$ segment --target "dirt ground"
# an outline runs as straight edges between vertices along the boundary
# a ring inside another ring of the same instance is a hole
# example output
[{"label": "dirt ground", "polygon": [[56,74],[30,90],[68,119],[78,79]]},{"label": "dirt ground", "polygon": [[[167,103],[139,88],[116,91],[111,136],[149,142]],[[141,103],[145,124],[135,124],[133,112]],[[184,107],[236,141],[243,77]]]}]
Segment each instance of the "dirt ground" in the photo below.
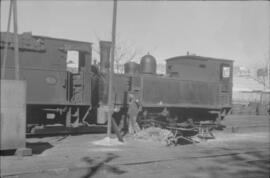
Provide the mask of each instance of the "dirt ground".
[{"label": "dirt ground", "polygon": [[12,156],[1,156],[1,177],[42,177],[68,177],[72,178],[101,177],[179,177],[195,178],[200,177],[206,178],[229,177],[248,177],[253,178],[264,177],[269,178],[270,163],[269,120],[268,116],[231,116],[223,122],[227,127],[222,131],[215,131],[214,134],[216,138],[198,143],[192,144],[167,147],[156,142],[136,139],[130,136],[125,137],[125,143],[111,146],[102,146],[93,144],[97,141],[104,139],[107,136],[103,134],[97,134],[35,138],[27,139],[27,147],[33,148],[33,156],[22,157]]}]

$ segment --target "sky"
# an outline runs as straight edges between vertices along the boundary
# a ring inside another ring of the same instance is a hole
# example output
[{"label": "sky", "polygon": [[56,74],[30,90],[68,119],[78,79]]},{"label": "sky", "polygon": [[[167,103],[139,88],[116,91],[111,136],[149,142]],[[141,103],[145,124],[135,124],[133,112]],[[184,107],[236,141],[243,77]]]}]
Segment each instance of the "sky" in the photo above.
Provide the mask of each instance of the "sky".
[{"label": "sky", "polygon": [[[181,55],[185,55],[188,51],[197,55],[211,57],[222,58],[234,60],[236,65],[240,65],[251,67],[264,65],[269,59],[270,27],[270,3],[266,1],[246,1],[242,2],[218,1],[124,1],[119,1],[117,15],[117,31],[118,39],[133,48],[138,50],[141,56],[148,52],[157,58],[158,63],[164,63],[167,58]],[[31,31],[33,35],[47,36],[92,42],[94,46],[98,46],[98,40],[111,40],[112,13],[113,1],[82,1],[60,0],[56,1],[48,0],[42,0],[38,1],[30,0],[20,0],[18,3],[18,25],[19,33]],[[1,31],[6,31],[8,15],[9,1],[5,0],[1,4]],[[134,61],[140,61],[139,56]]]}]

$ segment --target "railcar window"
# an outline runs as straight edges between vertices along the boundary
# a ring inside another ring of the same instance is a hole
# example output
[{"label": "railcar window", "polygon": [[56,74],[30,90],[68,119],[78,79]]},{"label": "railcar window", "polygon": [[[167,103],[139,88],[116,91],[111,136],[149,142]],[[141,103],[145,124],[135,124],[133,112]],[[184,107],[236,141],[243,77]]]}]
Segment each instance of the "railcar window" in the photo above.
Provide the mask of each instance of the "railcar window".
[{"label": "railcar window", "polygon": [[72,73],[78,73],[79,71],[79,52],[77,51],[72,50],[68,50],[67,53],[67,57],[66,61],[67,65],[67,71],[68,71]]},{"label": "railcar window", "polygon": [[222,66],[222,78],[229,78],[230,76],[230,67],[228,66]]}]

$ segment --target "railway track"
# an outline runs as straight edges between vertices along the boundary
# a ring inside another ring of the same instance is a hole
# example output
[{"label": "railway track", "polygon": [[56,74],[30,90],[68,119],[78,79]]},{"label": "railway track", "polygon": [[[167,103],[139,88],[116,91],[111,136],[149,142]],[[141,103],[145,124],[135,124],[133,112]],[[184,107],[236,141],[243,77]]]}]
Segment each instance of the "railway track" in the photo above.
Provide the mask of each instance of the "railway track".
[{"label": "railway track", "polygon": [[[138,162],[134,162],[119,164],[120,165],[128,165],[126,166],[138,165],[149,164],[161,162],[175,161],[180,160],[187,160],[204,159],[209,159],[218,158],[231,157],[239,155],[257,154],[264,154],[268,152],[268,157],[265,157],[265,159],[251,159],[248,161],[264,160],[268,160],[269,162],[269,147],[264,148],[259,150],[249,149],[251,150],[246,150],[242,152],[233,152],[229,153],[227,152],[223,153],[206,155],[198,156],[180,156],[176,158],[167,159],[163,159],[148,161]],[[242,159],[240,162],[243,161]]]},{"label": "railway track", "polygon": [[[228,154],[228,150],[223,153],[215,154],[211,154],[196,156],[179,156],[175,158],[167,159],[156,159],[145,161],[128,162],[124,163],[110,162],[97,162],[88,166],[84,167],[68,168],[58,168],[49,169],[41,171],[29,172],[25,171],[21,173],[17,172],[17,173],[2,175],[3,177],[9,177],[16,176],[21,178],[28,177],[43,177],[49,175],[56,178],[65,176],[68,177],[76,175],[80,175],[87,170],[91,170],[95,169],[95,173],[90,175],[100,174],[104,174],[104,170],[107,171],[106,175],[110,175],[110,177],[125,177],[128,175],[124,172],[129,172],[128,176],[134,172],[132,171],[140,171],[140,175],[148,175],[145,177],[156,177],[156,172],[162,170],[155,170],[159,167],[163,169],[161,176],[165,173],[173,177],[175,176],[180,177],[194,177],[193,175],[195,174],[198,166],[202,169],[207,172],[219,171],[220,167],[225,167],[229,165],[234,166],[238,166],[237,170],[238,169],[244,169],[245,166],[255,165],[262,171],[258,174],[258,177],[267,177],[267,174],[269,174],[269,147],[267,147],[254,150],[256,149],[250,149],[242,151],[231,149]],[[223,177],[228,173],[228,175],[232,174],[235,177],[243,177],[243,174],[234,174],[230,172],[224,172],[224,170],[222,170],[219,175]],[[121,173],[122,170],[123,174],[121,175],[115,174],[110,174],[108,170],[112,168],[118,169]],[[209,170],[213,167],[212,164],[216,164],[215,169],[217,170]],[[221,162],[223,160],[222,164],[216,162]],[[254,175],[251,170],[251,175]],[[83,177],[82,175],[77,177]],[[181,174],[178,173],[181,171]]]}]

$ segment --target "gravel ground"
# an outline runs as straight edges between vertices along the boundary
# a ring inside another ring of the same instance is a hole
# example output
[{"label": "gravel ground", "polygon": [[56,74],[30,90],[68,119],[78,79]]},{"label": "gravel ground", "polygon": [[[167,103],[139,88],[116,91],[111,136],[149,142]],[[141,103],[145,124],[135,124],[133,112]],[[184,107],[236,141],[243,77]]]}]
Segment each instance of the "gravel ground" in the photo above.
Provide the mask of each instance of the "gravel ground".
[{"label": "gravel ground", "polygon": [[[1,177],[8,177],[93,177],[186,177],[190,178],[203,177],[246,177],[254,178],[261,177],[269,177],[270,164],[269,141],[269,117],[243,116],[231,116],[224,122],[227,127],[224,131],[214,131],[215,139],[204,141],[200,143],[167,147],[154,141],[135,139],[130,136],[125,138],[124,144],[119,144],[106,146],[93,144],[103,139],[107,136],[100,134],[69,136],[64,136],[27,139],[27,145],[33,149],[34,155],[29,157],[5,156],[1,157]],[[238,127],[238,129],[233,130],[232,127]]]}]

